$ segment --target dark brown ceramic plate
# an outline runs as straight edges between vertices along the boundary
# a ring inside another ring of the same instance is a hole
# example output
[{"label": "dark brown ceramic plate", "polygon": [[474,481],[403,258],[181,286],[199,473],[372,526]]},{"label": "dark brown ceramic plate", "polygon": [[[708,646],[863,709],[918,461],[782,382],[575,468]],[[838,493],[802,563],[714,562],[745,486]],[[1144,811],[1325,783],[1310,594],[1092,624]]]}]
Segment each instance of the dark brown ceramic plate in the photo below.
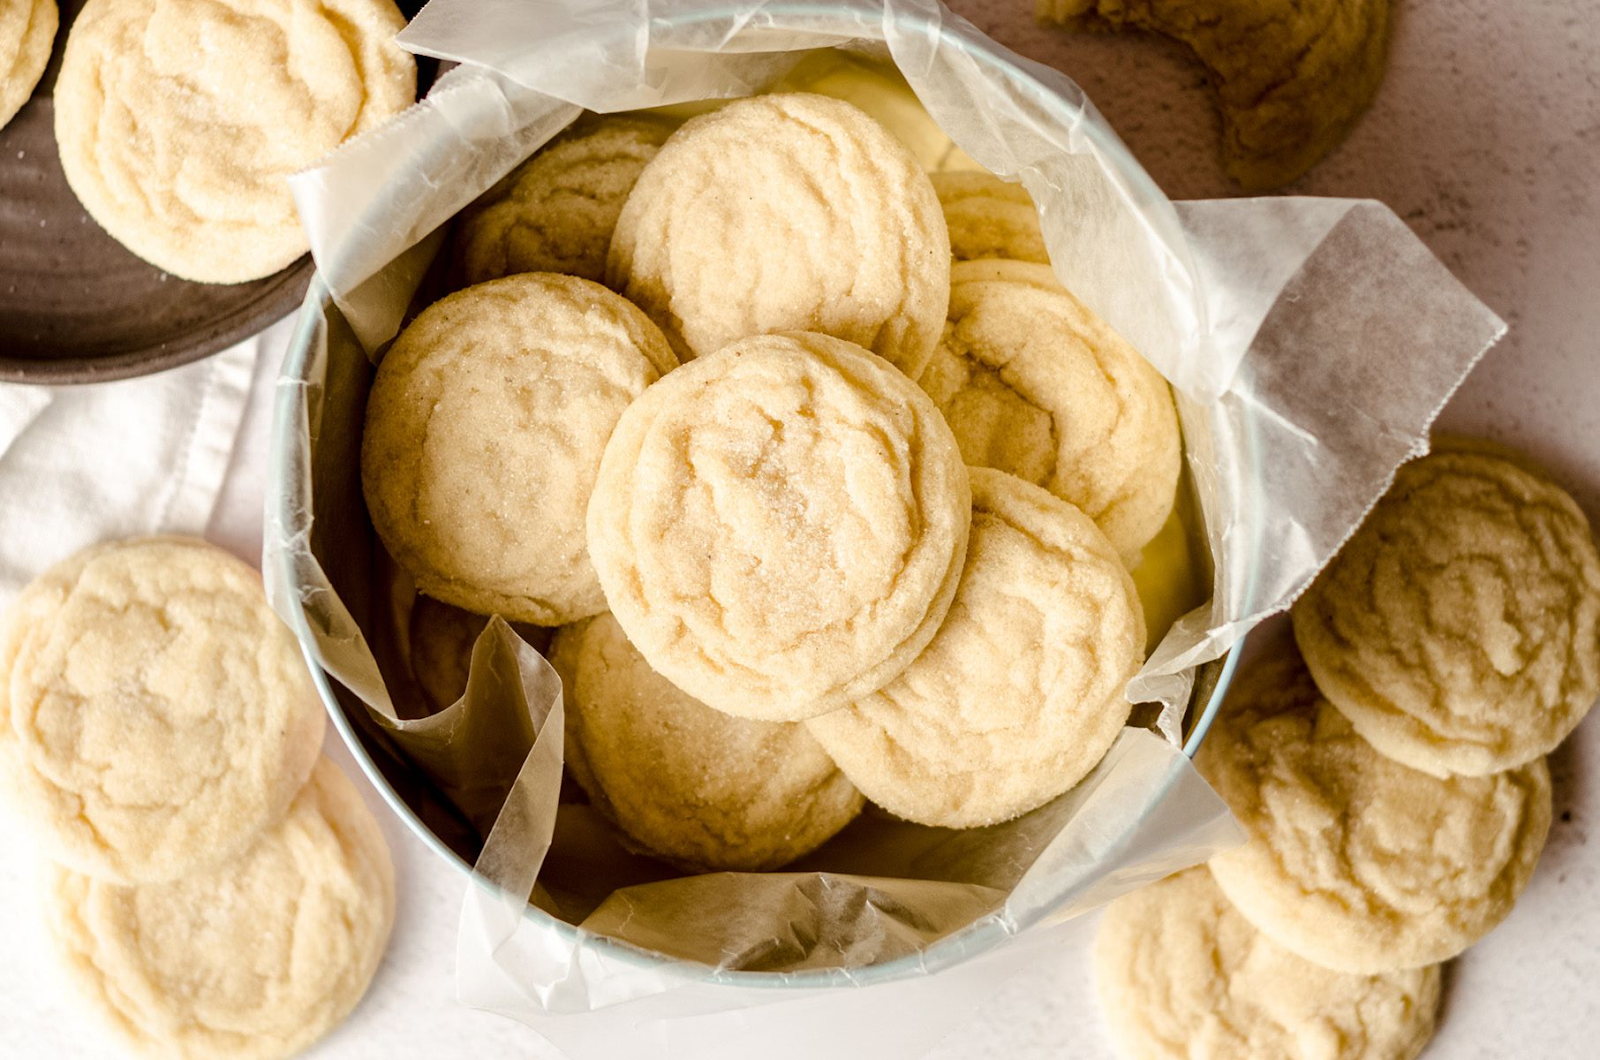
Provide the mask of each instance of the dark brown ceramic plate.
[{"label": "dark brown ceramic plate", "polygon": [[[314,268],[309,255],[265,279],[234,285],[208,285],[181,280],[140,259],[107,235],[82,209],[62,174],[54,139],[52,94],[68,29],[83,0],[65,0],[51,62],[32,98],[0,132],[0,381],[61,384],[103,381],[150,373],[197,360],[247,338],[294,310],[300,304]],[[398,4],[409,13],[421,6],[420,0]]]}]

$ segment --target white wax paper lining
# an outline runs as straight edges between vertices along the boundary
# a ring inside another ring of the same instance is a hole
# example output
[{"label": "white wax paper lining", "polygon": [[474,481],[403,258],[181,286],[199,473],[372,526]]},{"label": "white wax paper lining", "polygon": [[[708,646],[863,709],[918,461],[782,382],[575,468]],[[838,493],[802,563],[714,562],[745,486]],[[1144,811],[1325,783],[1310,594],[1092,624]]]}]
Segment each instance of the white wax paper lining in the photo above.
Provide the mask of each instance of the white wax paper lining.
[{"label": "white wax paper lining", "polygon": [[[524,1019],[576,1055],[600,1055],[642,1036],[681,1055],[815,1055],[836,1028],[815,1023],[801,1044],[713,1015],[779,1001],[877,1013],[901,997],[925,1014],[963,1012],[956,995],[1065,928],[1051,925],[1133,886],[1199,860],[1236,834],[1230,818],[1176,746],[1197,665],[1220,656],[1259,620],[1288,606],[1359,522],[1405,458],[1425,451],[1433,416],[1503,326],[1379,203],[1293,198],[1169,203],[1139,168],[1078,88],[1062,74],[1007,53],[931,0],[846,1],[828,6],[750,2],[712,9],[689,0],[434,0],[400,37],[413,51],[468,63],[441,77],[426,101],[292,181],[333,310],[322,317],[315,283],[304,323],[313,383],[285,382],[277,444],[290,447],[269,504],[266,565],[275,606],[297,628],[315,630],[317,661],[369,707],[372,719],[424,769],[465,818],[489,833],[462,914],[457,986],[464,1001]],[[905,851],[884,853],[894,822],[878,823],[853,872],[847,831],[834,864],[765,875],[716,874],[625,886],[603,898],[576,928],[528,916],[526,897],[555,910],[572,900],[538,878],[547,851],[591,827],[579,816],[556,819],[561,760],[559,684],[543,660],[497,620],[478,642],[468,694],[443,714],[404,720],[363,627],[323,566],[361,527],[355,465],[364,364],[397,330],[447,220],[577,115],[751,94],[783,76],[807,48],[885,49],[935,121],[972,159],[1033,193],[1057,276],[1132,341],[1173,384],[1216,579],[1212,601],[1179,621],[1129,687],[1131,699],[1162,703],[1157,732],[1127,729],[1102,766],[1075,790],[1014,824],[932,838],[905,825]],[[881,982],[870,1010],[825,987]],[[917,1055],[916,1035],[901,1034],[876,1051],[888,1057]],[[852,1053],[874,1031],[847,1018]]]}]

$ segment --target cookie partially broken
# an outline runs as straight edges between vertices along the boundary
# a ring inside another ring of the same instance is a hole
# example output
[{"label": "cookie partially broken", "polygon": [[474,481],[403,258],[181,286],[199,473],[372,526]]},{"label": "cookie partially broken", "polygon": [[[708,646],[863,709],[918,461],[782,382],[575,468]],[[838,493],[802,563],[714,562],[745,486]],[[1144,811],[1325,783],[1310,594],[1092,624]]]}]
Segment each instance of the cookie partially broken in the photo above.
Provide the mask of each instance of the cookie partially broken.
[{"label": "cookie partially broken", "polygon": [[1388,40],[1389,0],[1035,0],[1039,20],[1082,28],[1143,30],[1169,37],[1188,46],[1209,71],[1222,116],[1224,165],[1230,175],[1247,191],[1270,190],[1300,177],[1341,142],[1374,97],[1383,77]]}]

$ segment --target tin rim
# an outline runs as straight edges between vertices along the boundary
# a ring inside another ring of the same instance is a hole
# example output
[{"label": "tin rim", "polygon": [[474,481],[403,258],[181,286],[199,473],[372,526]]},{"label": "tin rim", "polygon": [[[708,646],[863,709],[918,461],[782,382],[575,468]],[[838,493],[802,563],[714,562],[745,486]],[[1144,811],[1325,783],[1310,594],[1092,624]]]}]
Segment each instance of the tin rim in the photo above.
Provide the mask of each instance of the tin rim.
[{"label": "tin rim", "polygon": [[[1007,925],[991,913],[942,938],[920,952],[860,968],[774,972],[708,969],[698,980],[727,986],[793,989],[856,987],[893,981],[956,964],[989,949],[1047,915],[1062,895],[1026,920]],[[431,850],[480,887],[491,888],[467,862],[435,835],[396,791],[369,753],[334,691],[331,678],[312,658],[313,634],[301,609],[295,608],[290,625],[300,643],[315,684],[336,730],[372,785],[392,810]],[[944,25],[919,19],[916,27],[962,49],[1025,90],[1051,113],[1061,114],[1066,101],[1028,73],[1021,58],[985,36],[952,34]],[[522,916],[574,944],[581,942],[604,952],[605,956],[641,967],[662,969],[690,962],[614,939],[585,932],[529,903]],[[334,303],[319,271],[312,279],[279,378],[303,384],[320,318]],[[1126,191],[1159,200],[1165,197],[1119,139],[1090,122],[1082,127],[1127,185]],[[1222,658],[1220,673],[1181,748],[1191,760],[1198,751],[1225,698],[1247,638],[1241,637]],[[295,418],[295,403],[304,400],[300,386],[279,386],[273,417],[272,482],[284,482],[288,447],[279,444]],[[831,12],[844,18],[860,12],[830,5],[771,4],[766,10],[773,15],[802,15],[812,21]],[[684,24],[711,22],[728,17],[727,10],[711,9],[684,14]],[[1127,844],[1143,823],[1134,819],[1110,849]],[[1259,456],[1252,432],[1246,454],[1253,464]],[[1253,599],[1257,582],[1252,568],[1245,592]],[[279,573],[292,585],[293,573],[285,554],[285,569]],[[269,504],[286,505],[287,495],[269,499]]]}]

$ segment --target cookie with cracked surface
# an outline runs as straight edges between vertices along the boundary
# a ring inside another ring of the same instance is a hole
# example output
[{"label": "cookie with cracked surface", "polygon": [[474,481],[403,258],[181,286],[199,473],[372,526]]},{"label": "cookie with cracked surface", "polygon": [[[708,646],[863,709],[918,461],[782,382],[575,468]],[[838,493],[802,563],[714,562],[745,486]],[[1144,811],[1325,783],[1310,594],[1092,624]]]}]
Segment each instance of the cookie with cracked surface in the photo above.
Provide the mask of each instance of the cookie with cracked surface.
[{"label": "cookie with cracked surface", "polygon": [[521,272],[555,272],[603,282],[608,248],[620,209],[644,167],[655,155],[673,129],[667,122],[630,118],[603,118],[565,133],[530,157],[462,214],[457,232],[457,252],[467,284],[474,284]]},{"label": "cookie with cracked surface", "polygon": [[65,560],[29,584],[8,613],[0,642],[0,787],[55,861],[101,878],[130,883],[166,880],[213,866],[238,853],[282,816],[313,767],[324,733],[325,715],[295,640],[268,606],[257,571],[218,548],[190,538],[147,538],[102,545]]},{"label": "cookie with cracked surface", "polygon": [[1172,512],[1180,470],[1181,448],[1175,407],[1166,381],[1127,342],[1058,283],[1047,265],[996,259],[959,263],[953,268],[947,327],[936,353],[919,380],[951,426],[967,464],[999,469],[1047,488],[1094,518],[1130,567]]},{"label": "cookie with cracked surface", "polygon": [[1449,446],[1399,469],[1392,489],[1293,609],[1294,633],[1318,686],[1370,743],[1391,758],[1430,773],[1483,775],[1515,767],[1552,751],[1600,698],[1600,560],[1588,522],[1572,498],[1547,480],[1495,455]]},{"label": "cookie with cracked surface", "polygon": [[767,722],[732,716],[705,706],[653,671],[609,613],[559,630],[550,660],[561,675],[566,693],[567,743],[581,748],[573,775],[594,802],[639,846],[691,871],[759,871],[775,869],[817,848],[857,816],[863,799],[802,725],[790,722]]},{"label": "cookie with cracked surface", "polygon": [[1503,921],[1531,876],[1551,825],[1551,780],[1543,758],[1492,776],[1438,778],[1393,761],[1376,752],[1320,694],[1297,653],[1287,643],[1274,656],[1254,662],[1236,683],[1195,763],[1245,826],[1250,842],[1212,857],[1210,865],[1219,885],[1246,918],[1273,941],[1324,967],[1355,973],[1374,974],[1450,960]]},{"label": "cookie with cracked surface", "polygon": [[375,529],[395,560],[410,574],[420,592],[467,610],[540,625],[558,625],[599,613],[607,607],[586,550],[584,515],[606,441],[624,408],[677,363],[665,339],[642,311],[591,280],[530,272],[470,287],[434,303],[405,328],[379,365],[369,399],[362,442],[362,486]]},{"label": "cookie with cracked surface", "polygon": [[30,97],[47,65],[58,26],[58,9],[55,0],[0,0],[0,128],[4,127]]},{"label": "cookie with cracked surface", "polygon": [[88,0],[72,23],[54,93],[56,137],[65,178],[89,215],[127,249],[173,275],[198,282],[237,283],[269,276],[307,252],[308,244],[285,178],[415,101],[416,62],[392,41],[406,21],[391,0],[331,0],[311,8],[285,0]]},{"label": "cookie with cracked surface", "polygon": [[1040,20],[1099,28],[1144,30],[1167,36],[1187,45],[1212,76],[1223,124],[1223,155],[1226,170],[1245,190],[1268,190],[1293,181],[1340,144],[1375,96],[1383,78],[1389,31],[1389,0],[1035,0]]},{"label": "cookie with cracked surface", "polygon": [[929,176],[942,207],[949,231],[952,255],[956,261],[984,259],[1006,259],[1045,264],[1049,261],[1035,204],[1020,183],[1006,181],[986,172],[939,172]]},{"label": "cookie with cracked surface", "polygon": [[1102,1011],[1122,1054],[1132,1060],[1237,1060],[1248,1056],[1289,1060],[1415,1060],[1433,1035],[1441,993],[1441,975],[1438,965],[1368,976],[1324,969],[1280,947],[1252,927],[1227,900],[1203,866],[1185,870],[1118,899],[1106,910],[1093,948],[1096,985]]},{"label": "cookie with cracked surface", "polygon": [[827,334],[865,346],[915,378],[931,355],[942,328],[949,277],[949,240],[939,202],[928,178],[908,151],[865,113],[837,99],[796,92],[738,100],[683,125],[644,169],[618,218],[608,257],[607,280],[657,321],[685,361],[750,335],[800,330]]},{"label": "cookie with cracked surface", "polygon": [[212,871],[162,883],[122,886],[57,869],[49,893],[48,927],[73,982],[119,1038],[137,1053],[188,1060],[281,1060],[299,1053],[342,1021],[363,995],[383,956],[395,913],[394,875],[388,849],[378,825],[351,783],[328,759],[321,759],[284,819],[239,856]]},{"label": "cookie with cracked surface", "polygon": [[1099,762],[1125,724],[1131,709],[1123,690],[1142,662],[1145,639],[1142,609],[1131,579],[1104,534],[1081,511],[1034,485],[995,470],[972,468],[972,530],[964,568],[949,614],[928,647],[890,684],[847,707],[806,723],[843,772],[872,801],[909,821],[943,827],[976,827],[1008,820],[1044,804],[1072,787]]},{"label": "cookie with cracked surface", "polygon": [[955,440],[927,396],[887,362],[844,340],[809,332],[750,337],[677,369],[626,410],[605,450],[587,516],[589,551],[614,616],[653,669],[700,701],[730,714],[770,721],[791,721],[836,709],[885,685],[929,643],[949,607],[966,552],[970,501],[969,479]]}]

